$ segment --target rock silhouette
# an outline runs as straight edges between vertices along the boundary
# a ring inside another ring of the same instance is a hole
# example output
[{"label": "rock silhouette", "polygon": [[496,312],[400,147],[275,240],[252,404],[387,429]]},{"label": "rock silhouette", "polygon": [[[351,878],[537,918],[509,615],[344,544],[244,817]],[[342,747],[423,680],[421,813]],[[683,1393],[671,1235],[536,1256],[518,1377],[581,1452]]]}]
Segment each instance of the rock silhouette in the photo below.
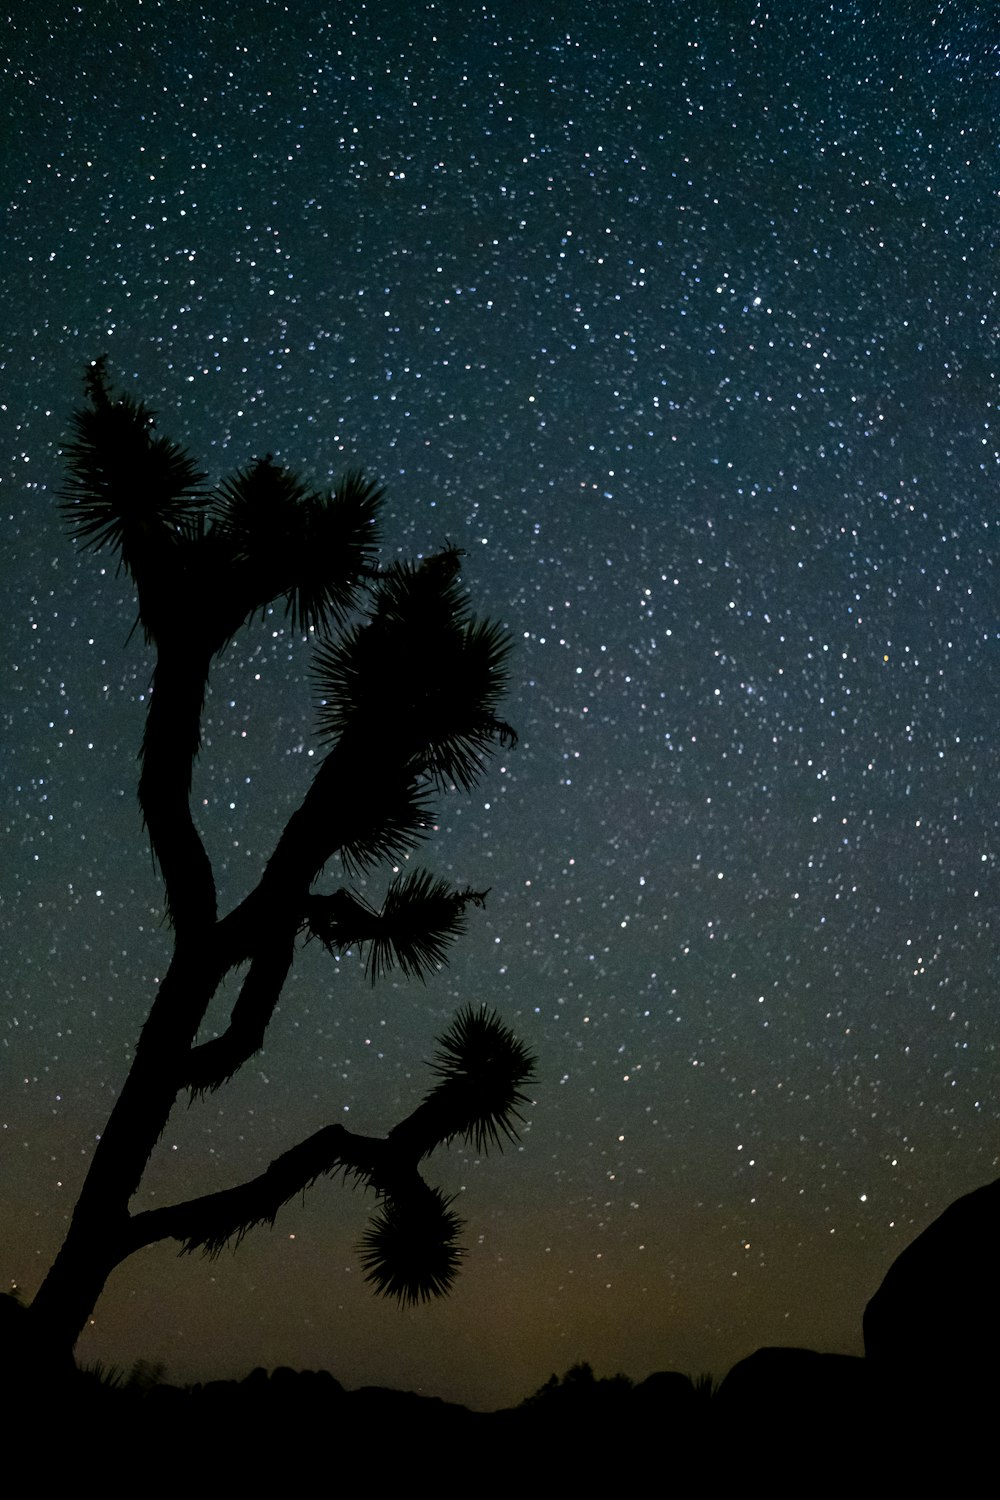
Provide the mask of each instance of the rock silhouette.
[{"label": "rock silhouette", "polygon": [[[736,1485],[745,1476],[749,1454],[762,1449],[768,1451],[771,1476],[777,1482],[788,1483],[814,1467],[817,1455],[822,1454],[825,1482],[839,1486],[847,1482],[861,1452],[870,1463],[871,1422],[866,1361],[858,1357],[794,1347],[763,1347],[737,1363],[723,1379],[713,1404],[713,1427],[721,1445],[720,1472]],[[849,1449],[837,1443],[838,1435],[850,1434]]]},{"label": "rock silhouette", "polygon": [[[1000,1283],[997,1276],[997,1245],[1000,1232],[1000,1179],[957,1199],[897,1257],[866,1309],[863,1324],[866,1356],[885,1384],[913,1398],[922,1391],[938,1402],[950,1386],[956,1400],[994,1400],[998,1392],[996,1353],[1000,1322]],[[960,1376],[961,1397],[955,1384]]]},{"label": "rock silhouette", "polygon": [[755,1423],[764,1414],[778,1412],[802,1420],[820,1422],[852,1413],[852,1421],[863,1403],[866,1392],[864,1362],[858,1357],[833,1353],[821,1353],[807,1348],[771,1346],[759,1349],[733,1366],[722,1382],[717,1395],[717,1404],[722,1411],[737,1410]]},{"label": "rock silhouette", "polygon": [[997,1337],[1000,1332],[1000,1292],[997,1281],[996,1250],[1000,1219],[1000,1183],[999,1179],[956,1200],[899,1255],[864,1311],[865,1347],[886,1455],[891,1456],[895,1483],[971,1494],[995,1464],[996,1405],[1000,1389],[996,1360]]}]

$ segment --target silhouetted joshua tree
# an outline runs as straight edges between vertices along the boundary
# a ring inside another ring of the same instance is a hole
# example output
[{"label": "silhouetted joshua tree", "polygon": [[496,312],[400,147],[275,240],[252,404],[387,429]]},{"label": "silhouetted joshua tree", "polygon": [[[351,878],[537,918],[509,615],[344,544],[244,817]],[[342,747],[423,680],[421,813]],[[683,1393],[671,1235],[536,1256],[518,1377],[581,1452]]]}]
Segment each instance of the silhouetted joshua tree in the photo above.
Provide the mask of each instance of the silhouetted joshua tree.
[{"label": "silhouetted joshua tree", "polygon": [[[187,454],[158,432],[146,406],[111,392],[102,360],[86,375],[87,404],[73,416],[62,511],[80,546],[111,551],[136,587],[141,628],[156,654],[141,756],[138,795],[173,929],[173,956],[138,1041],[132,1065],[93,1157],[66,1239],[29,1312],[36,1345],[56,1356],[72,1348],[112,1269],[143,1246],[169,1238],[212,1255],[259,1223],[272,1224],[280,1207],[324,1174],[356,1178],[380,1200],[359,1251],[369,1281],[378,1292],[408,1303],[447,1293],[458,1269],[460,1221],[441,1192],[424,1181],[417,1167],[440,1144],[461,1136],[482,1149],[513,1137],[535,1060],[494,1013],[466,1008],[439,1040],[431,1089],[410,1115],[377,1139],[331,1124],[281,1154],[254,1180],[170,1206],[132,1213],[129,1206],[176,1100],[219,1089],[260,1049],[299,943],[316,937],[330,951],[361,950],[372,981],[395,965],[407,976],[421,976],[438,964],[485,892],[453,888],[419,869],[396,876],[377,910],[347,886],[323,892],[315,883],[335,858],[348,878],[409,855],[430,830],[434,789],[474,787],[495,744],[512,745],[517,737],[497,715],[510,642],[503,628],[472,616],[458,581],[459,552],[452,546],[416,565],[376,562],[381,493],[355,471],[323,496],[265,457],[211,491]],[[211,861],[192,817],[189,793],[210,666],[239,630],[281,600],[295,629],[317,634],[318,732],[326,749],[308,791],[281,834],[254,890],[220,918]],[[198,1031],[221,982],[236,971],[241,977],[228,1024],[220,1036],[199,1042]]]}]

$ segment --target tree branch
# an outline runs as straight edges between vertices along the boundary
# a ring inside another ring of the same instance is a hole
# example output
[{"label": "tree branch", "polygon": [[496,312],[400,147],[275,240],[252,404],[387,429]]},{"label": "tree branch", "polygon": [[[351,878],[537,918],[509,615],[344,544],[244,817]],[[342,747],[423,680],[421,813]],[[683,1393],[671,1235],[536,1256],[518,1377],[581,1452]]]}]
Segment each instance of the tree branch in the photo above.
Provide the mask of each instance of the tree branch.
[{"label": "tree branch", "polygon": [[371,1181],[386,1153],[386,1143],[377,1139],[354,1135],[338,1124],[323,1128],[274,1160],[263,1174],[240,1185],[166,1207],[144,1211],[132,1217],[129,1232],[134,1250],[169,1237],[183,1242],[185,1253],[200,1249],[215,1256],[232,1237],[238,1241],[257,1224],[272,1224],[281,1207],[321,1176],[345,1172]]},{"label": "tree branch", "polygon": [[[339,1125],[328,1125],[274,1160],[263,1174],[239,1186],[133,1216],[129,1229],[136,1249],[164,1238],[179,1239],[187,1252],[199,1249],[216,1255],[231,1238],[238,1241],[256,1224],[273,1224],[279,1209],[323,1174],[355,1175],[392,1205],[375,1237],[393,1263],[401,1243],[415,1239],[429,1249],[428,1284],[447,1281],[444,1267],[452,1263],[458,1221],[436,1190],[428,1188],[417,1171],[420,1161],[441,1144],[460,1134],[474,1141],[478,1149],[514,1136],[513,1121],[519,1118],[517,1106],[527,1101],[519,1087],[533,1075],[534,1058],[494,1013],[464,1009],[441,1039],[433,1068],[439,1079],[420,1105],[383,1138],[355,1135]],[[382,1289],[393,1295],[411,1296],[407,1281],[397,1264]],[[381,1272],[371,1278],[380,1286]]]},{"label": "tree branch", "polygon": [[255,955],[263,928],[297,931],[304,923],[311,885],[327,863],[338,853],[346,865],[364,868],[387,859],[398,858],[418,845],[432,816],[409,769],[398,765],[384,748],[344,736],[324,759],[300,807],[289,817],[257,886],[218,923],[215,935],[223,974]]},{"label": "tree branch", "polygon": [[140,759],[139,800],[154,855],[163,877],[168,912],[177,933],[196,928],[206,930],[216,921],[216,893],[211,863],[193,820],[190,807],[192,767],[200,745],[200,723],[209,664],[208,653],[159,646]]},{"label": "tree branch", "polygon": [[229,1080],[264,1044],[265,1036],[294,956],[294,934],[285,931],[260,947],[250,966],[232,1010],[229,1025],[220,1036],[193,1048],[189,1053],[180,1085],[198,1094],[215,1090]]}]

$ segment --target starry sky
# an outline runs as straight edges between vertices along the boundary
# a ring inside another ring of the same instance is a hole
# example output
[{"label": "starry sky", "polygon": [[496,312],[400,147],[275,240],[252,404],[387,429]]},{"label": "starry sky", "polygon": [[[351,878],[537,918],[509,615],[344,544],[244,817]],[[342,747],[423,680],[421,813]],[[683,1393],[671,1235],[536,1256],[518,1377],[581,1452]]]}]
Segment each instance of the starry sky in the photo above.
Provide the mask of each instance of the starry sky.
[{"label": "starry sky", "polygon": [[[262,1052],[228,1089],[173,1116],[139,1198],[143,1207],[238,1181],[331,1120],[381,1134],[422,1097],[433,1040],[459,1004],[488,1002],[539,1052],[539,1077],[519,1148],[485,1160],[455,1145],[429,1168],[468,1220],[466,1269],[449,1301],[405,1313],[368,1295],[353,1249],[368,1215],[361,1195],[327,1182],[214,1264],[156,1246],[117,1270],[77,1351],[83,1361],[163,1360],[177,1381],[246,1373],[254,1364],[328,1367],[346,1384],[391,1383],[489,1408],[517,1400],[578,1359],[600,1372],[715,1371],[768,1342],[859,1352],[861,1310],[897,1252],[955,1197],[997,1175],[997,476],[997,29],[980,4],[635,0],[631,3],[171,3],[9,4],[3,89],[4,331],[0,336],[4,564],[0,1272],[31,1295],[56,1249],[170,947],[135,797],[136,761],[151,668],[125,584],[106,557],[76,556],[56,514],[60,446],[87,360],[106,352],[117,384],[146,399],[215,479],[267,452],[324,485],[356,463],[386,486],[385,559],[458,544],[476,609],[507,624],[517,643],[506,715],[521,733],[471,796],[447,795],[420,864],[492,892],[447,969],[421,984],[366,984],[358,959],[304,950]],[[308,782],[315,756],[308,646],[277,610],[225,655],[213,680],[194,795],[225,907],[245,894]]]}]

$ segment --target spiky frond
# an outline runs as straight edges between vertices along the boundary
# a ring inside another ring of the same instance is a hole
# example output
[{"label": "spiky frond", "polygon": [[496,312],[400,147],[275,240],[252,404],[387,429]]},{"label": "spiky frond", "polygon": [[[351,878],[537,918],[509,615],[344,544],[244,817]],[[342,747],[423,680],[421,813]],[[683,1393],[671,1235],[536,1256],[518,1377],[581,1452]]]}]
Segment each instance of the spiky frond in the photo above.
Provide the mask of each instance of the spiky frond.
[{"label": "spiky frond", "polygon": [[417,1178],[405,1193],[387,1197],[371,1220],[358,1249],[366,1280],[379,1295],[395,1299],[403,1305],[413,1305],[446,1295],[455,1281],[464,1252],[457,1243],[464,1223],[449,1207],[451,1200]]},{"label": "spiky frond", "polygon": [[343,622],[348,611],[357,605],[361,580],[374,570],[378,533],[376,523],[383,492],[357,471],[347,473],[328,496],[310,490],[293,474],[277,465],[268,455],[221,484],[215,512],[217,528],[229,539],[234,565],[249,608],[260,608],[283,596],[295,630],[324,629]]},{"label": "spiky frond", "polygon": [[313,496],[305,508],[301,554],[294,587],[286,597],[294,629],[328,629],[331,624],[339,624],[358,603],[360,581],[374,570],[379,537],[378,517],[384,491],[355,469],[343,475],[330,496]]},{"label": "spiky frond", "polygon": [[412,1114],[389,1133],[390,1146],[418,1161],[457,1136],[473,1143],[478,1153],[518,1138],[514,1122],[524,1119],[519,1108],[530,1101],[521,1088],[534,1077],[535,1056],[494,1013],[483,1006],[477,1011],[468,1006],[459,1012],[448,1031],[438,1039],[438,1049],[431,1065],[439,1080]]},{"label": "spiky frond", "polygon": [[60,492],[62,514],[81,547],[98,550],[106,547],[118,554],[124,566],[132,572],[150,543],[159,546],[177,541],[206,503],[202,474],[187,453],[169,439],[156,434],[154,414],[144,405],[126,396],[112,399],[102,362],[97,362],[88,373],[87,388],[90,404],[76,411],[71,419],[72,437],[63,450],[68,477]]},{"label": "spiky frond", "polygon": [[466,929],[465,913],[468,904],[483,907],[486,893],[473,891],[470,887],[458,890],[423,869],[393,879],[383,903],[380,928],[370,941],[366,968],[373,982],[397,963],[406,977],[424,978],[426,974],[447,961],[447,949]]},{"label": "spiky frond", "polygon": [[355,829],[342,844],[339,852],[345,869],[349,875],[364,874],[379,865],[403,857],[417,848],[433,824],[433,810],[429,800],[416,783],[411,782],[394,790],[384,784],[378,789],[378,796],[370,799],[370,819],[364,816],[365,808],[360,809],[355,819]]},{"label": "spiky frond", "polygon": [[448,1030],[438,1040],[438,1048],[430,1067],[440,1079],[424,1102],[454,1118],[452,1133],[475,1143],[477,1151],[518,1139],[514,1121],[524,1121],[519,1108],[530,1101],[521,1088],[535,1076],[536,1057],[496,1013],[483,1005],[477,1011],[470,1005],[459,1011]]},{"label": "spiky frond", "polygon": [[417,870],[393,879],[379,912],[356,894],[342,890],[325,897],[312,897],[308,906],[305,925],[310,937],[319,938],[329,950],[342,952],[355,945],[366,951],[365,969],[373,983],[397,964],[406,977],[426,978],[427,973],[447,962],[447,948],[465,929],[465,912],[468,904],[483,906],[486,892],[458,890],[424,870]]},{"label": "spiky frond", "polygon": [[471,618],[452,569],[457,555],[452,549],[416,567],[396,564],[378,579],[371,619],[316,654],[315,673],[321,699],[318,726],[321,736],[334,740],[350,728],[399,756],[404,764],[443,783],[454,782],[468,791],[479,779],[484,759],[497,743],[513,743],[517,736],[496,714],[507,683],[506,662],[511,645],[507,630],[495,623]]}]

